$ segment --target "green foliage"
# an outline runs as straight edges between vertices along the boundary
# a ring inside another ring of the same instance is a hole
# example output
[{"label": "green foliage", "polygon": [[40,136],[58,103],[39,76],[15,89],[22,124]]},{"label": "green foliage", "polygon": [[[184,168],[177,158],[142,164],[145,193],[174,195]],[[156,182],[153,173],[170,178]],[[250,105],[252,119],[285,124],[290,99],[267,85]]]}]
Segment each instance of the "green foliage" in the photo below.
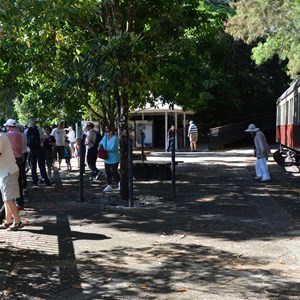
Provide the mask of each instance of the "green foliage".
[{"label": "green foliage", "polygon": [[299,62],[300,58],[299,43],[300,42],[299,33],[300,26],[299,22],[300,8],[299,1],[291,0],[278,1],[268,0],[264,1],[256,0],[239,0],[241,1],[232,2],[232,6],[236,9],[236,14],[230,18],[226,24],[226,31],[230,34],[237,40],[242,40],[254,46],[253,53],[253,58],[258,65],[262,64],[271,59],[275,55],[277,55],[282,61],[288,60],[288,74],[294,79],[300,71],[300,66]]},{"label": "green foliage", "polygon": [[[0,94],[0,101],[12,104],[20,119],[27,120],[29,115],[35,115],[46,123],[52,123],[61,118],[72,124],[82,118],[99,120],[104,124],[113,124],[118,117],[128,118],[126,111],[142,106],[160,96],[165,102],[172,102],[197,111],[206,122],[221,122],[229,116],[241,114],[247,106],[244,102],[252,100],[257,95],[256,91],[249,92],[247,88],[255,89],[255,84],[248,84],[259,70],[252,67],[245,54],[237,55],[240,45],[234,42],[224,31],[224,23],[234,12],[225,1],[190,0],[186,1],[146,0],[117,1],[75,0],[21,0],[13,1],[3,0],[0,4],[0,15],[3,34],[0,38],[0,58],[4,67],[0,67],[0,82],[3,88]],[[281,39],[260,39],[261,45],[252,52],[254,59],[261,63],[269,59],[279,46]],[[263,11],[262,16],[264,20],[272,1],[257,1],[254,7],[243,7],[254,14]],[[263,22],[255,19],[248,25],[264,32]],[[280,10],[280,6],[273,5],[274,9]],[[245,1],[239,1],[242,5],[247,6]],[[281,59],[289,58],[282,53]],[[251,42],[255,35],[250,35]],[[237,84],[243,82],[242,87]]]}]

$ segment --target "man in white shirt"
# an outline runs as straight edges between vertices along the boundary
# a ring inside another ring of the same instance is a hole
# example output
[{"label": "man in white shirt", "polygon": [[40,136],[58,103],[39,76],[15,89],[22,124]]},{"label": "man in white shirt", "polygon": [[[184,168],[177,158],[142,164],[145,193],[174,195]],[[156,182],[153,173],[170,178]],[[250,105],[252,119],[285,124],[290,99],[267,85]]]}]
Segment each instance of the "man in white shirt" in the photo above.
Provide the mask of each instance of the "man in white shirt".
[{"label": "man in white shirt", "polygon": [[70,140],[70,145],[72,153],[71,153],[73,157],[75,149],[74,147],[75,141],[75,132],[72,127],[69,127],[68,130],[69,131],[67,135],[69,142]]},{"label": "man in white shirt", "polygon": [[51,135],[52,136],[55,138],[56,142],[56,144],[53,149],[53,155],[54,159],[53,164],[54,167],[56,161],[58,156],[58,169],[61,170],[61,163],[63,158],[64,160],[65,150],[64,151],[65,144],[65,140],[67,136],[66,133],[64,126],[64,122],[62,120],[58,125],[57,127],[52,130]]}]

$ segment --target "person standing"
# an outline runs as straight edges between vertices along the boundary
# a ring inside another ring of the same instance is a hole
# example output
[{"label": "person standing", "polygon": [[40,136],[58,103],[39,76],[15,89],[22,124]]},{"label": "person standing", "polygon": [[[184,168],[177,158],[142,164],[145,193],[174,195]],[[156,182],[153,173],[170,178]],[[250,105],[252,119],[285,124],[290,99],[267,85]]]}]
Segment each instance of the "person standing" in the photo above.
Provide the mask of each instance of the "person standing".
[{"label": "person standing", "polygon": [[110,192],[112,189],[112,177],[119,186],[120,180],[120,176],[118,172],[118,166],[120,157],[119,153],[118,144],[118,139],[113,128],[108,128],[105,130],[106,134],[102,139],[99,144],[99,148],[102,148],[106,150],[108,154],[108,158],[104,160],[105,166],[106,177],[107,181],[107,185],[104,189],[103,191],[106,192]]},{"label": "person standing", "polygon": [[265,136],[263,132],[253,124],[250,124],[246,130],[245,131],[245,132],[249,132],[252,136],[254,143],[255,148],[254,152],[256,159],[255,169],[256,171],[256,175],[255,179],[260,181],[263,182],[267,182],[271,180],[270,176],[267,163],[268,156],[270,152],[270,149]]},{"label": "person standing", "polygon": [[79,138],[76,138],[75,141],[74,150],[75,148],[74,153],[74,157],[76,158],[77,164],[77,168],[81,167],[80,166],[80,142]]},{"label": "person standing", "polygon": [[45,133],[44,150],[45,154],[45,158],[47,170],[47,172],[49,180],[51,180],[52,173],[53,159],[53,147],[55,146],[56,142],[55,138],[54,137],[50,135],[52,131],[51,127],[50,126],[46,126],[44,129]]},{"label": "person standing", "polygon": [[188,135],[190,142],[190,147],[191,151],[196,151],[198,139],[198,127],[193,123],[195,122],[191,121],[189,122]]},{"label": "person standing", "polygon": [[17,165],[15,159],[11,144],[8,138],[5,133],[0,133],[0,186],[2,198],[4,202],[5,208],[5,222],[0,225],[0,229],[7,229],[15,231],[23,227],[24,226],[20,219],[19,213],[15,201],[15,199],[20,197],[20,191],[18,187],[18,182],[19,170]]},{"label": "person standing", "polygon": [[74,153],[75,149],[74,147],[75,143],[75,132],[71,126],[70,128],[69,126],[68,131],[67,137],[70,143],[71,151],[71,156],[74,157]]},{"label": "person standing", "polygon": [[57,127],[52,130],[51,135],[55,138],[56,142],[56,144],[53,148],[53,167],[54,167],[57,160],[58,160],[58,169],[61,170],[61,167],[62,159],[64,159],[65,152],[64,151],[65,144],[66,134],[63,121],[61,121],[57,126]]},{"label": "person standing", "polygon": [[72,169],[71,164],[71,160],[70,162],[72,154],[71,153],[72,151],[70,146],[70,142],[71,141],[67,140],[65,142],[65,161],[67,166],[67,170],[71,170]]},{"label": "person standing", "polygon": [[98,146],[97,139],[97,133],[92,122],[88,122],[86,127],[87,127],[88,134],[86,137],[85,143],[87,146],[87,163],[90,170],[90,180],[97,179],[100,173],[96,166],[97,157],[98,149],[97,151]]},{"label": "person standing", "polygon": [[23,179],[21,175],[22,173],[24,161],[23,152],[22,154],[24,140],[22,135],[16,128],[16,121],[12,119],[8,119],[4,125],[5,127],[6,125],[7,132],[6,134],[11,144],[13,152],[17,165],[19,169],[18,184],[19,182],[19,190],[20,196],[16,199],[16,203],[18,210],[24,210],[24,205],[23,184]]},{"label": "person standing", "polygon": [[22,179],[23,197],[24,196],[27,189],[27,182],[26,165],[28,156],[27,145],[27,140],[26,135],[24,131],[24,126],[20,124],[16,124],[16,129],[21,133],[23,137],[22,150],[23,162],[20,170],[20,174]]},{"label": "person standing", "polygon": [[166,151],[168,152],[172,150],[172,143],[175,142],[175,133],[176,135],[175,127],[173,124],[168,131],[168,145]]},{"label": "person standing", "polygon": [[44,142],[45,138],[43,130],[37,126],[36,120],[31,116],[28,123],[28,127],[25,132],[27,139],[27,145],[29,149],[30,166],[31,168],[32,182],[34,187],[37,187],[38,185],[37,164],[39,166],[40,174],[42,178],[44,183],[48,186],[52,185],[51,184],[46,171],[45,162]]}]

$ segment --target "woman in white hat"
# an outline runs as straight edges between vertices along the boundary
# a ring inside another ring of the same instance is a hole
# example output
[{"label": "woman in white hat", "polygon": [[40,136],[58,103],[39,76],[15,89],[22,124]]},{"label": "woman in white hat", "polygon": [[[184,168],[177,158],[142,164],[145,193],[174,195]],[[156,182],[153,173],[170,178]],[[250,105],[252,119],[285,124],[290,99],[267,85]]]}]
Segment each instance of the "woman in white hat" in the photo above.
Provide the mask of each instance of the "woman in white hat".
[{"label": "woman in white hat", "polygon": [[256,175],[255,179],[264,182],[270,181],[270,176],[268,168],[267,163],[268,156],[270,152],[270,149],[265,136],[263,132],[253,124],[250,124],[246,130],[244,131],[251,133],[252,136],[254,140],[255,149],[256,163],[255,167],[256,171]]}]

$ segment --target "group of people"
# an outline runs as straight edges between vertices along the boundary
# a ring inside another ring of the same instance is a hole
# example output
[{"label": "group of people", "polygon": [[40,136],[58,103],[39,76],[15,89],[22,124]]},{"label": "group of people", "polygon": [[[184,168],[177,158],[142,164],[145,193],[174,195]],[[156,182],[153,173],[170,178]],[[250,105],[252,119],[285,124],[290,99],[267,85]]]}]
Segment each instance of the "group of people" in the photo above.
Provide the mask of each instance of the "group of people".
[{"label": "group of people", "polygon": [[[71,168],[69,161],[72,151],[70,147],[70,141],[68,137],[72,138],[71,132],[72,128],[69,128],[69,132],[67,136],[64,126],[64,122],[60,122],[56,128],[52,130],[50,126],[46,126],[44,130],[37,126],[37,122],[34,118],[30,118],[26,126],[19,124],[14,119],[8,119],[4,125],[6,130],[0,133],[0,185],[3,204],[0,211],[0,229],[8,229],[17,230],[23,226],[19,216],[19,210],[24,210],[24,195],[27,188],[27,177],[26,173],[27,165],[31,170],[31,177],[33,186],[36,187],[39,183],[43,183],[49,186],[51,185],[51,172],[58,157],[59,170],[60,168],[62,159],[65,158],[69,170]],[[37,170],[38,165],[41,178],[39,181]],[[4,218],[5,222],[1,224]],[[48,169],[46,172],[46,165]]]},{"label": "group of people", "polygon": [[[55,167],[61,171],[62,160],[65,159],[67,170],[72,170],[70,159],[74,156],[77,160],[77,166],[80,167],[80,146],[79,139],[75,137],[75,131],[70,127],[66,133],[65,122],[60,122],[54,130],[49,126],[45,126],[44,130],[38,126],[35,118],[30,118],[26,127],[16,123],[12,118],[5,122],[6,132],[0,132],[0,186],[2,199],[4,203],[0,212],[0,229],[17,230],[25,225],[20,221],[19,210],[24,210],[24,193],[27,188],[26,168],[27,163],[31,170],[31,176],[33,187],[37,187],[40,182],[50,186],[51,182],[52,171]],[[89,122],[86,127],[84,137],[87,150],[86,158],[93,178],[97,178],[101,173],[96,166],[98,149],[102,148],[106,150],[108,155],[104,162],[107,184],[103,191],[108,192],[112,190],[113,178],[120,189],[120,176],[118,172],[119,158],[120,158],[118,140],[114,129],[110,127],[106,128],[103,138],[95,129],[93,123]],[[37,165],[39,168],[41,178],[40,181],[37,172]]]},{"label": "group of people", "polygon": [[[24,226],[20,219],[19,210],[24,210],[24,192],[27,188],[26,169],[26,164],[27,158],[31,170],[32,184],[36,187],[40,182],[51,186],[51,175],[56,163],[58,163],[58,170],[61,170],[62,159],[66,160],[67,169],[71,170],[71,157],[77,158],[77,165],[79,168],[80,156],[80,146],[79,139],[75,137],[75,133],[71,126],[66,134],[65,123],[61,122],[53,130],[49,125],[43,129],[37,126],[37,122],[34,118],[30,118],[26,128],[12,119],[7,120],[5,124],[6,132],[0,132],[0,186],[2,198],[4,203],[1,209],[0,220],[0,229],[18,230]],[[88,122],[84,132],[84,140],[87,150],[86,160],[90,171],[90,179],[99,179],[101,174],[96,165],[98,152],[100,148],[105,149],[108,155],[104,162],[107,184],[103,191],[109,193],[112,189],[113,178],[120,189],[120,176],[118,170],[120,156],[119,151],[119,144],[117,136],[113,127],[107,127],[103,136],[95,129],[93,122]],[[262,131],[252,123],[245,131],[251,133],[253,138],[255,147],[256,165],[255,164],[256,175],[255,179],[265,183],[270,180],[270,176],[267,164],[268,156],[270,152],[269,146]],[[198,138],[198,129],[194,122],[190,120],[188,130],[188,135],[190,142],[191,151],[196,151]],[[170,151],[175,140],[175,127],[173,124],[168,132],[168,143],[166,151]],[[38,179],[37,170],[37,166],[39,167],[41,180]],[[5,218],[5,223],[1,222]],[[5,217],[3,215],[5,211]]]}]

